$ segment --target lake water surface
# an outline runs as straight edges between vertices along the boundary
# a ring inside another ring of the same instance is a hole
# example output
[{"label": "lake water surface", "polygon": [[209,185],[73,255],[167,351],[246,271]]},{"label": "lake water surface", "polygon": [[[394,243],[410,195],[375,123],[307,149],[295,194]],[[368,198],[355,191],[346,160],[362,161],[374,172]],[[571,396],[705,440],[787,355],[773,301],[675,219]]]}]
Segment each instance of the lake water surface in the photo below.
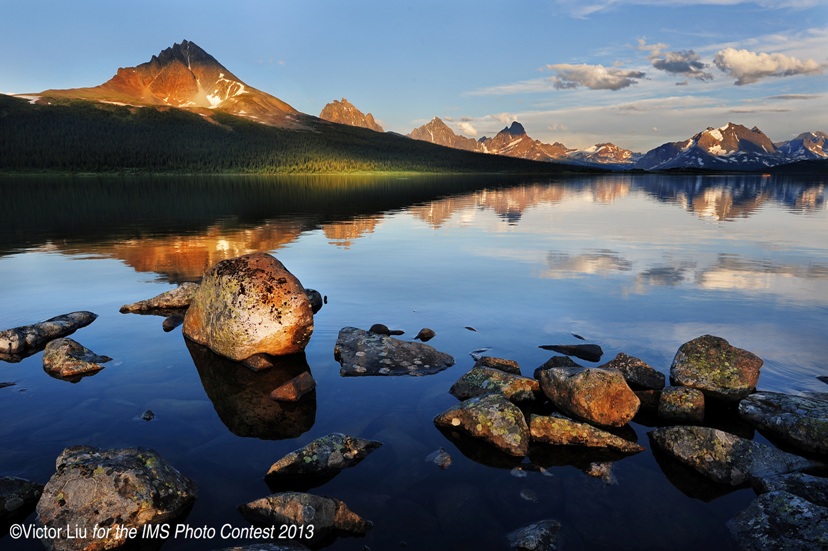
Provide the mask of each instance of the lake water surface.
[{"label": "lake water surface", "polygon": [[[579,343],[573,332],[604,348],[603,364],[621,351],[640,358],[666,374],[679,345],[703,334],[719,335],[765,359],[758,388],[793,393],[828,390],[815,376],[828,374],[828,215],[823,178],[610,175],[549,180],[496,177],[310,177],[0,178],[0,330],[79,310],[92,310],[100,318],[72,336],[85,346],[114,358],[101,372],[73,384],[45,374],[40,352],[17,363],[0,362],[0,395],[0,473],[46,483],[63,448],[75,445],[153,448],[199,486],[199,497],[185,521],[192,526],[247,526],[237,506],[272,493],[262,478],[273,461],[325,434],[341,432],[382,441],[383,445],[360,464],[310,492],[337,497],[375,525],[366,538],[337,540],[328,549],[503,549],[507,532],[545,518],[560,520],[566,549],[727,549],[733,546],[724,523],[751,502],[753,491],[709,486],[651,451],[644,424],[630,424],[646,451],[603,467],[604,478],[586,474],[600,458],[549,449],[535,450],[525,462],[545,466],[547,473],[512,471],[519,463],[449,438],[435,428],[431,419],[457,402],[447,389],[474,364],[471,351],[488,347],[487,355],[517,360],[526,376],[551,356],[537,345]],[[163,333],[160,317],[119,314],[120,305],[153,296],[183,281],[195,281],[217,261],[255,251],[271,251],[304,283],[328,296],[304,358],[318,384],[315,398],[289,409],[266,400],[279,372],[253,373],[188,346],[179,329]],[[369,327],[376,322],[404,330],[406,339],[428,326],[438,334],[429,344],[456,357],[456,366],[428,377],[341,377],[332,353],[338,332],[344,326]],[[168,540],[164,551],[219,549],[236,541]],[[0,532],[0,548],[14,550],[43,549],[38,541],[14,541]],[[442,446],[453,457],[446,471],[425,458]],[[739,434],[768,442],[743,424],[735,426]],[[148,408],[157,415],[150,423],[139,418]]]}]

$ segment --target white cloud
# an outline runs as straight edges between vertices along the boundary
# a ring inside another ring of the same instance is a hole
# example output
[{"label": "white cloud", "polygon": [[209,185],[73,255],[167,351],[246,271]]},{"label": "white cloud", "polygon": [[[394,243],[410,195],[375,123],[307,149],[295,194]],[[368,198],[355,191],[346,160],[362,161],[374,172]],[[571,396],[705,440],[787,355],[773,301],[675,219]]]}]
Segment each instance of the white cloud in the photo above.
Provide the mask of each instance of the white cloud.
[{"label": "white cloud", "polygon": [[706,71],[708,65],[700,60],[699,55],[693,50],[670,51],[665,52],[667,45],[663,43],[653,44],[647,44],[644,39],[639,39],[637,49],[649,52],[649,58],[654,68],[675,75],[679,75],[704,81],[713,79],[713,75]]},{"label": "white cloud", "polygon": [[457,125],[460,131],[464,134],[470,136],[477,136],[478,132],[474,126],[469,122],[464,121],[457,123]]},{"label": "white cloud", "polygon": [[555,89],[571,89],[583,86],[593,90],[619,90],[635,84],[640,79],[644,78],[645,73],[637,71],[629,71],[613,68],[606,68],[602,65],[572,64],[553,64],[546,67],[554,71],[558,74],[550,79]]},{"label": "white cloud", "polygon": [[751,84],[768,77],[777,77],[818,74],[823,72],[824,66],[811,59],[803,60],[780,53],[758,53],[743,49],[726,48],[719,51],[715,56],[714,63],[720,70],[737,79],[735,85]]}]

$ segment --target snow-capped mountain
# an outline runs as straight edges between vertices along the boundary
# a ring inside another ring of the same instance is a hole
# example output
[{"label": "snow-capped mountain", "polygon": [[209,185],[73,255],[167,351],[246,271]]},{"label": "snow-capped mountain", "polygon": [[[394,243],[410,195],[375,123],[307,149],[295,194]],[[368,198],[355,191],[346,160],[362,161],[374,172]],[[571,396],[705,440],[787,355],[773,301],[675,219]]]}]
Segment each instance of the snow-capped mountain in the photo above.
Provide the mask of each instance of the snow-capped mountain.
[{"label": "snow-capped mountain", "polygon": [[377,123],[371,113],[364,114],[346,99],[342,97],[341,101],[336,100],[325,105],[319,116],[322,119],[331,122],[370,129],[379,132],[384,132],[383,128]]},{"label": "snow-capped mountain", "polygon": [[214,111],[222,111],[274,126],[295,126],[299,112],[278,98],[249,86],[193,42],[185,40],[164,50],[147,62],[134,67],[120,68],[112,79],[96,87],[61,90],[47,90],[39,94],[40,97],[55,97],[74,98],[137,106],[167,106],[191,110],[206,115]]},{"label": "snow-capped mountain", "polygon": [[803,133],[791,140],[775,144],[777,151],[787,157],[788,162],[793,162],[805,160],[813,160],[828,159],[828,135],[824,132],[819,131]]},{"label": "snow-capped mountain", "polygon": [[621,148],[612,143],[600,143],[586,149],[571,151],[567,156],[571,160],[583,163],[596,164],[621,168],[628,168],[635,163],[642,157],[642,153],[636,153],[630,150]]},{"label": "snow-capped mountain", "polygon": [[515,120],[510,126],[503,129],[494,137],[489,139],[485,138],[478,142],[478,150],[483,152],[540,161],[561,160],[572,150],[560,143],[547,144],[529,137],[523,126]]}]

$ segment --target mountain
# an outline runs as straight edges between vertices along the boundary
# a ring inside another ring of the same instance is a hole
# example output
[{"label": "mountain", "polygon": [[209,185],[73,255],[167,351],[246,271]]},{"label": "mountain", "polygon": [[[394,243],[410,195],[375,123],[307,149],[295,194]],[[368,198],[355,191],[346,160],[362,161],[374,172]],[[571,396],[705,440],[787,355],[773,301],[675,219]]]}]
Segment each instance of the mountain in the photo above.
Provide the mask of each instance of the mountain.
[{"label": "mountain", "polygon": [[519,122],[515,121],[510,126],[503,129],[493,138],[481,140],[478,146],[481,151],[489,153],[539,161],[561,160],[566,158],[566,154],[572,150],[560,143],[556,142],[550,145],[531,138]]},{"label": "mountain", "polygon": [[610,166],[618,168],[628,168],[635,163],[642,157],[642,153],[635,153],[630,150],[624,149],[612,143],[599,143],[587,149],[571,151],[567,154],[568,158],[574,161],[583,163]]},{"label": "mountain", "polygon": [[430,122],[411,131],[408,136],[414,139],[428,142],[447,147],[471,151],[477,150],[478,142],[474,139],[458,135],[438,117],[434,117]]},{"label": "mountain", "polygon": [[164,50],[146,62],[135,67],[119,68],[115,76],[105,83],[95,87],[44,91],[38,95],[45,98],[60,98],[83,99],[125,105],[139,106],[172,107],[193,111],[206,116],[218,111],[245,117],[264,124],[282,127],[295,127],[301,125],[299,112],[283,101],[246,84],[195,43],[185,40]]},{"label": "mountain", "polygon": [[648,152],[635,164],[635,168],[647,170],[690,169],[726,170],[739,170],[750,171],[761,170],[787,162],[785,155],[778,152],[776,147],[766,135],[756,127],[749,129],[744,126],[728,122],[724,127],[716,128],[710,127],[685,141],[664,144]]},{"label": "mountain", "polygon": [[324,106],[318,118],[331,122],[370,129],[379,132],[384,132],[383,128],[377,123],[371,113],[364,114],[343,97],[341,101],[336,100]]},{"label": "mountain", "polygon": [[828,135],[824,132],[818,131],[816,132],[808,132],[801,134],[792,140],[781,142],[775,144],[777,151],[786,156],[790,162],[813,160],[828,159]]}]

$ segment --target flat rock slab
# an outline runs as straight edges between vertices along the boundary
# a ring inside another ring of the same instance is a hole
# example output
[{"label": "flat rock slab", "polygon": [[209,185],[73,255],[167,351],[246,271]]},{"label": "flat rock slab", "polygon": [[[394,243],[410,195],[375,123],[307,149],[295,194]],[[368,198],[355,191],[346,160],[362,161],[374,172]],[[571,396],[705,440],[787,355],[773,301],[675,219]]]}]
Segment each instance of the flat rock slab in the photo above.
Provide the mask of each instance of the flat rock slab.
[{"label": "flat rock slab", "polygon": [[312,543],[323,539],[332,534],[364,535],[372,525],[348,508],[343,502],[338,499],[297,492],[280,492],[251,502],[239,507],[241,513],[245,519],[256,525],[269,526],[296,525],[306,529],[302,539]]},{"label": "flat rock slab", "polygon": [[341,363],[340,375],[345,376],[393,376],[404,375],[419,376],[433,374],[444,370],[455,363],[454,358],[426,344],[402,341],[387,335],[378,334],[352,327],[346,327],[340,330],[335,347],[334,356]]},{"label": "flat rock slab", "polygon": [[[85,537],[73,539],[54,539],[49,542],[51,549],[58,551],[109,549],[125,544],[127,539],[123,529],[137,528],[140,534],[142,526],[148,523],[158,524],[176,519],[194,502],[197,493],[195,484],[167,463],[153,450],[137,448],[103,450],[85,446],[78,446],[64,450],[56,461],[56,472],[46,485],[37,507],[39,522],[46,527],[56,528],[76,525],[89,528]],[[92,527],[96,525],[111,528],[105,537],[93,537]]]},{"label": "flat rock slab", "polygon": [[64,378],[69,378],[98,372],[105,367],[99,364],[111,361],[111,357],[98,355],[70,338],[59,338],[47,343],[42,360],[44,370],[51,374]]},{"label": "flat rock slab", "polygon": [[79,311],[55,317],[45,321],[31,325],[0,331],[0,360],[16,362],[40,350],[51,340],[69,335],[78,329],[90,324],[97,318],[96,314],[86,311]]},{"label": "flat rock slab", "polygon": [[593,344],[578,344],[574,345],[541,345],[540,348],[557,352],[569,356],[573,356],[585,360],[585,361],[596,362],[600,361],[603,354],[603,350],[599,345]]},{"label": "flat rock slab", "polygon": [[479,367],[475,366],[454,383],[449,392],[460,400],[495,393],[501,394],[512,402],[532,402],[542,395],[539,382],[533,379],[487,367]]},{"label": "flat rock slab", "polygon": [[751,551],[783,550],[788,551],[811,551],[828,549],[828,508],[810,502],[800,497],[784,491],[774,491],[759,496],[751,505],[728,522],[728,527],[736,540],[740,550]]},{"label": "flat rock slab", "polygon": [[28,515],[35,507],[41,495],[44,486],[24,479],[13,477],[0,477],[0,522],[4,522],[22,518]]},{"label": "flat rock slab", "polygon": [[671,365],[670,376],[671,384],[699,389],[708,397],[723,401],[739,401],[754,391],[763,361],[757,356],[748,351],[731,346],[725,339],[709,335],[704,335],[683,344],[678,350]]},{"label": "flat rock slab", "polygon": [[815,396],[797,396],[771,392],[757,392],[742,400],[739,405],[739,415],[755,426],[792,445],[799,449],[828,456],[828,400]]},{"label": "flat rock slab", "polygon": [[737,486],[755,479],[806,469],[818,465],[818,463],[717,429],[694,426],[661,427],[649,433],[652,443],[672,457],[710,479],[718,483]]},{"label": "flat rock slab", "polygon": [[659,390],[665,388],[665,375],[655,369],[639,358],[633,357],[623,353],[619,353],[614,359],[598,367],[606,369],[615,369],[621,372],[631,388],[638,390]]},{"label": "flat rock slab", "polygon": [[828,479],[814,476],[802,473],[790,473],[782,475],[759,479],[754,486],[756,491],[760,493],[765,493],[775,491],[784,491],[803,498],[810,502],[823,507],[828,507]]},{"label": "flat rock slab", "polygon": [[317,439],[305,446],[288,454],[273,464],[266,475],[269,480],[285,476],[306,475],[328,475],[335,474],[346,468],[354,466],[360,462],[371,452],[381,446],[381,442],[354,437],[340,433],[334,433]]},{"label": "flat rock slab", "polygon": [[625,453],[637,453],[646,449],[636,443],[617,436],[588,424],[572,420],[558,414],[553,414],[548,416],[532,415],[529,424],[530,434],[532,441],[548,444],[557,445],[578,446],[594,448],[605,448],[619,451]]},{"label": "flat rock slab", "polygon": [[188,308],[193,296],[200,285],[190,282],[185,282],[176,288],[162,293],[152,298],[121,306],[119,312],[124,313],[147,312],[158,310],[177,309],[184,309]]},{"label": "flat rock slab", "polygon": [[507,538],[511,549],[517,551],[553,551],[558,549],[557,544],[558,533],[561,529],[561,525],[558,521],[549,519],[537,522],[525,527],[516,530],[508,534]]},{"label": "flat rock slab", "polygon": [[500,394],[493,394],[466,400],[434,418],[436,426],[451,430],[459,430],[476,439],[482,440],[510,455],[521,457],[527,455],[530,441],[529,429],[522,411]]},{"label": "flat rock slab", "polygon": [[639,400],[630,388],[619,371],[609,369],[578,367],[553,367],[539,372],[538,375],[543,392],[557,408],[566,413],[595,424],[619,427],[627,424],[635,415],[640,405]]},{"label": "flat rock slab", "polygon": [[488,356],[484,356],[477,360],[473,367],[483,367],[495,369],[517,375],[521,375],[519,364],[515,361],[506,359]]}]

